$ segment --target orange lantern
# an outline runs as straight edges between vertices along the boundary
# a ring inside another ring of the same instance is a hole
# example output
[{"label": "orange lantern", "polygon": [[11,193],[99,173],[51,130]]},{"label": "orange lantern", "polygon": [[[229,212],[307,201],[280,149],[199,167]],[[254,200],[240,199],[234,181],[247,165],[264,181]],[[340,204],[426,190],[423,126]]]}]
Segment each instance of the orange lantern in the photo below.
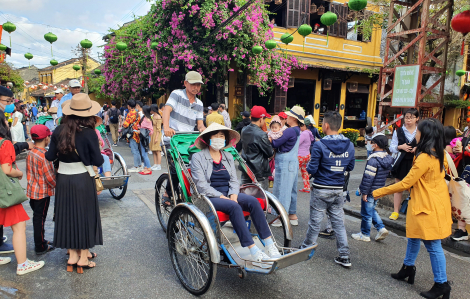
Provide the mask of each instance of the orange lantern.
[{"label": "orange lantern", "polygon": [[470,123],[470,118],[467,118],[467,123]]}]

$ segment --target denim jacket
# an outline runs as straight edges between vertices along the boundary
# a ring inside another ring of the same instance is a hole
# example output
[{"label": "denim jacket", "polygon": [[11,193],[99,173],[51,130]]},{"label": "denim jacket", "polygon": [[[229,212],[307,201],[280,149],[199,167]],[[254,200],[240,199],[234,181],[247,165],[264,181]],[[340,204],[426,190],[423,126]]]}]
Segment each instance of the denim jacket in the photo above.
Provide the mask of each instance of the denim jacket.
[{"label": "denim jacket", "polygon": [[[217,198],[224,194],[210,186],[211,182],[210,180],[213,170],[213,160],[207,147],[192,156],[191,163],[191,172],[192,178],[197,188],[198,192],[210,198]],[[228,195],[234,194],[238,194],[239,192],[240,185],[237,178],[236,170],[233,156],[229,153],[221,150],[222,156],[222,164],[227,170],[230,176],[230,181],[227,182],[229,189]]]}]

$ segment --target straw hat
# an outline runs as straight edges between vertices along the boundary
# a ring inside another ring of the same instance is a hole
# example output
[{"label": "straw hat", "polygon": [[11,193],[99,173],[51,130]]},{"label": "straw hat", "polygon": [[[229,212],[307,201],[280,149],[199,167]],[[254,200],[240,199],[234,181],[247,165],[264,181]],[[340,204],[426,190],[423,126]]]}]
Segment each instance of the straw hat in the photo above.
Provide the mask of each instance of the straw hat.
[{"label": "straw hat", "polygon": [[299,106],[294,106],[290,111],[286,112],[287,115],[295,118],[300,121],[300,122],[304,124],[305,122],[304,123],[305,116],[305,112],[303,108]]},{"label": "straw hat", "polygon": [[56,107],[51,107],[48,111],[49,114],[57,114],[58,108]]},{"label": "straw hat", "polygon": [[64,106],[62,110],[64,115],[73,115],[81,117],[88,117],[93,116],[100,111],[101,107],[96,101],[92,101],[87,94],[79,93],[74,95],[70,101],[66,101]]},{"label": "straw hat", "polygon": [[204,142],[203,137],[204,135],[209,133],[211,132],[224,131],[228,131],[229,133],[229,138],[228,142],[226,139],[226,144],[227,144],[223,149],[230,148],[228,147],[234,146],[239,142],[240,138],[240,134],[237,132],[222,125],[215,123],[213,123],[203,131],[196,140],[195,142],[195,146],[200,149],[205,149],[208,145]]}]

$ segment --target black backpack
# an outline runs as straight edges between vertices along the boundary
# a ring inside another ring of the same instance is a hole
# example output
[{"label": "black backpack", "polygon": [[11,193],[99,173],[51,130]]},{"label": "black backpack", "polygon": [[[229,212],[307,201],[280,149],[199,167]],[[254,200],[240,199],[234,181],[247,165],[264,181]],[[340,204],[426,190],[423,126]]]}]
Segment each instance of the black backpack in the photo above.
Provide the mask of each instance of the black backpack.
[{"label": "black backpack", "polygon": [[111,108],[109,112],[109,121],[114,124],[115,124],[119,122],[119,110],[116,108]]}]

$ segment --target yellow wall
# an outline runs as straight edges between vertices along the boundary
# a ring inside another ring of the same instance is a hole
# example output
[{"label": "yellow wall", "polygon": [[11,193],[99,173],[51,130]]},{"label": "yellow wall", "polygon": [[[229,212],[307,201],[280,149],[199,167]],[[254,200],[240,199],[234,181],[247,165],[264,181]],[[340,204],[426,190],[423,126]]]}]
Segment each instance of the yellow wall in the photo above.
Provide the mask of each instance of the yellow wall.
[{"label": "yellow wall", "polygon": [[[77,71],[73,70],[73,65],[76,63],[71,63],[63,66],[58,67],[54,70],[50,70],[44,71],[39,70],[39,78],[42,83],[55,84],[63,80],[70,78],[77,78],[83,75],[81,70]],[[91,71],[95,69],[100,66],[100,64],[91,59],[88,59],[87,66],[87,71]]]}]

